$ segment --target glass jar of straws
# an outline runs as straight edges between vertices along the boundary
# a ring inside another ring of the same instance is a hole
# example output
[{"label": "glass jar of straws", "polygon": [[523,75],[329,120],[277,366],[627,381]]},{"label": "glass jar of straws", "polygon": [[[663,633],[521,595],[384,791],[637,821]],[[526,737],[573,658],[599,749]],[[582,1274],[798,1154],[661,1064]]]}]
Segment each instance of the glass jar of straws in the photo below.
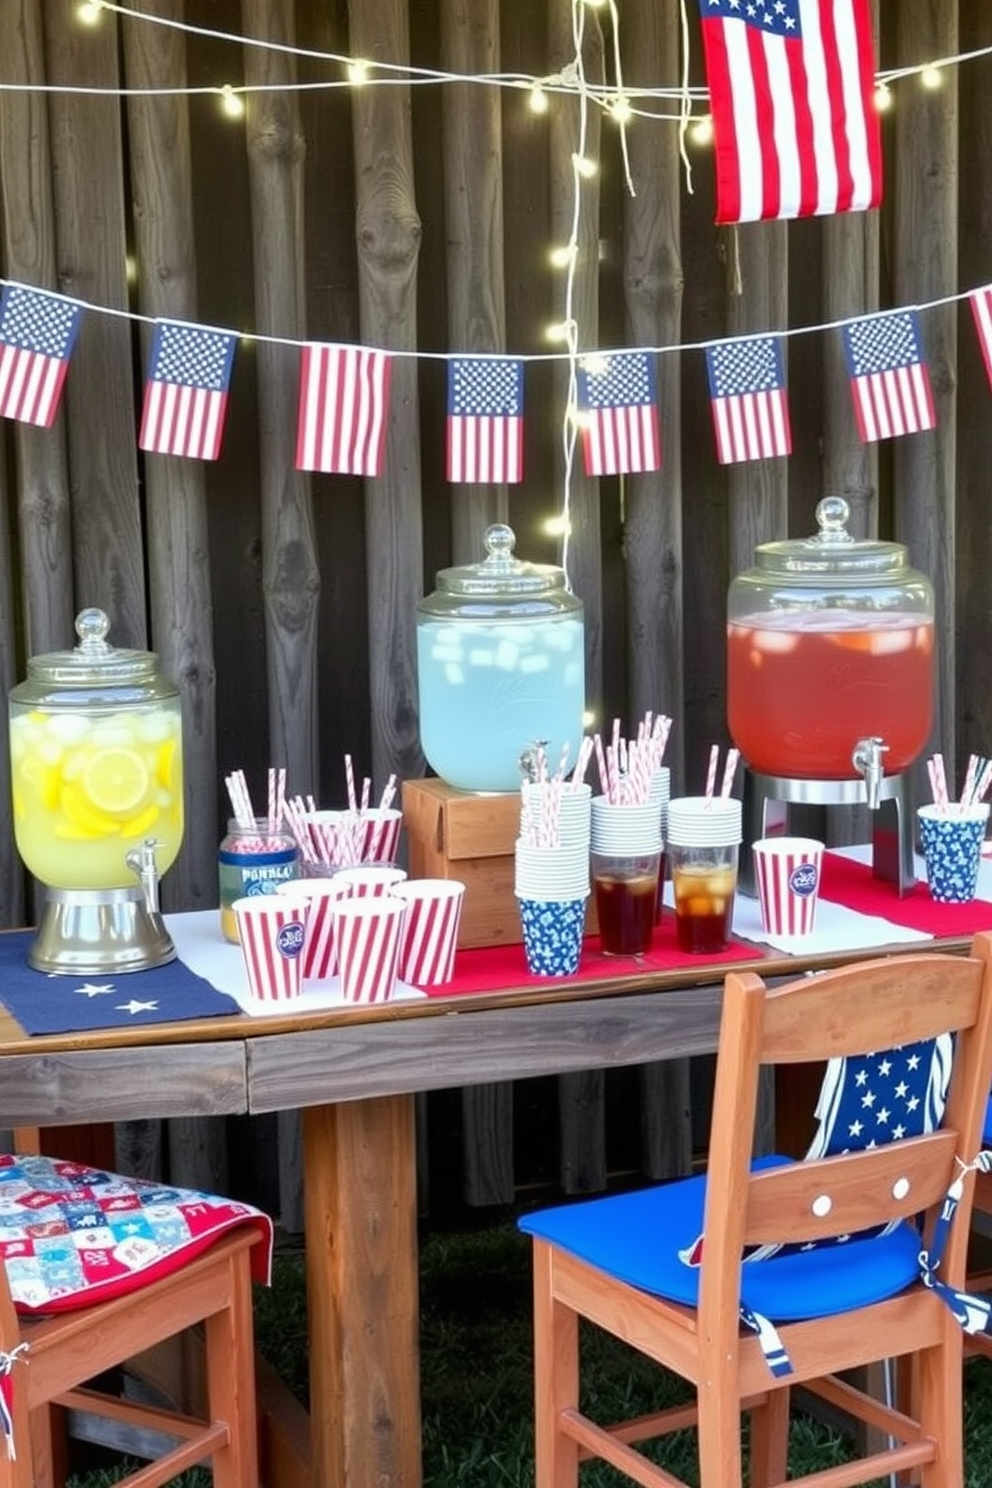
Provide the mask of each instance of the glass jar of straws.
[{"label": "glass jar of straws", "polygon": [[271,829],[268,818],[261,818],[247,824],[232,818],[228,824],[228,832],[218,848],[218,864],[221,930],[226,940],[237,943],[239,938],[232,905],[237,898],[275,893],[279,884],[296,878],[298,874],[298,852],[296,840],[290,831],[282,827]]}]

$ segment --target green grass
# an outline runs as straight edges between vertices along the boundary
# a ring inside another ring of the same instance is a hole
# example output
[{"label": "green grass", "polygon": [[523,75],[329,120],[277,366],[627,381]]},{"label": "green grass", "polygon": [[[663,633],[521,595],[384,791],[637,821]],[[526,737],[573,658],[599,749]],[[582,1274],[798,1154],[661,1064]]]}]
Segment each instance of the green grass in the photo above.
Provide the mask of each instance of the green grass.
[{"label": "green grass", "polygon": [[[533,1482],[532,1391],[529,1242],[508,1222],[469,1232],[429,1234],[421,1248],[422,1397],[425,1488],[528,1488]],[[680,1398],[681,1385],[614,1340],[583,1333],[583,1376],[588,1389],[584,1406],[604,1420],[647,1411]],[[307,1399],[305,1302],[302,1256],[293,1250],[278,1252],[272,1289],[257,1291],[256,1329],[261,1350],[303,1402]],[[966,1488],[988,1488],[992,1482],[992,1364],[977,1359],[966,1366]],[[799,1416],[792,1430],[790,1472],[808,1472],[846,1459],[846,1439],[820,1423]],[[690,1481],[697,1481],[691,1433],[682,1433],[659,1446],[657,1460]],[[628,1488],[629,1481],[600,1463],[583,1468],[581,1488]],[[116,1480],[114,1473],[94,1470],[73,1480],[72,1488],[105,1488]],[[200,1471],[176,1480],[184,1488],[208,1488],[210,1476]]]}]

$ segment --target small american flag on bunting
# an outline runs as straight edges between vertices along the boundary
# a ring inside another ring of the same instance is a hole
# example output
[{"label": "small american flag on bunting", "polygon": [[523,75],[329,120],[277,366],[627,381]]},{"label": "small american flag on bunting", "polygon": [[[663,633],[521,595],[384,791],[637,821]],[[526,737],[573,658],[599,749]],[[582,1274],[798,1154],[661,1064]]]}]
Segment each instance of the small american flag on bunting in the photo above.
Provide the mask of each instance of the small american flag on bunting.
[{"label": "small american flag on bunting", "polygon": [[0,416],[49,428],[54,420],[82,314],[81,307],[53,294],[10,284],[6,287],[0,300]]},{"label": "small american flag on bunting", "polygon": [[992,384],[992,284],[972,292],[969,297],[984,362],[989,380]]},{"label": "small american flag on bunting", "polygon": [[774,336],[721,342],[706,349],[706,354],[718,456],[719,462],[725,464],[788,455],[791,451],[791,429],[779,339]]},{"label": "small american flag on bunting", "polygon": [[302,350],[296,469],[377,477],[381,471],[385,441],[391,356],[383,352],[355,346],[308,344]]},{"label": "small american flag on bunting", "polygon": [[730,223],[861,210],[878,206],[882,192],[882,160],[879,116],[874,105],[874,67],[869,0],[699,0],[706,69],[714,128],[718,223]]},{"label": "small american flag on bunting", "polygon": [[933,428],[936,423],[928,370],[920,352],[918,315],[911,311],[902,311],[850,323],[842,329],[858,427],[864,443]]},{"label": "small american flag on bunting", "polygon": [[156,323],[138,441],[140,448],[150,452],[210,460],[218,459],[225,425],[232,364],[236,337],[232,334],[183,323],[162,321]]},{"label": "small american flag on bunting", "polygon": [[655,373],[651,356],[642,352],[622,352],[589,361],[579,368],[577,376],[578,407],[582,415],[581,431],[586,475],[597,476],[655,471],[662,465]]},{"label": "small american flag on bunting", "polygon": [[448,367],[447,478],[450,482],[473,483],[513,483],[522,480],[523,392],[523,364],[520,359],[497,356],[453,359]]}]

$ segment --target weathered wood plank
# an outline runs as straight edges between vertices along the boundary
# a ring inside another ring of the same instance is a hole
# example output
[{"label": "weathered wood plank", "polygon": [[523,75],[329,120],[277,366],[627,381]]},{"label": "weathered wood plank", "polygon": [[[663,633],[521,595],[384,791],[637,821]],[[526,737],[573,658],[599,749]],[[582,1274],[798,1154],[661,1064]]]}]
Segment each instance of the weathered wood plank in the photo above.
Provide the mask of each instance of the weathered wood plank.
[{"label": "weathered wood plank", "polygon": [[[958,634],[955,675],[955,713],[959,730],[958,747],[961,759],[973,752],[986,754],[992,734],[992,694],[974,637],[986,635],[989,615],[989,574],[992,570],[992,522],[990,518],[988,382],[979,342],[973,331],[971,310],[962,307],[958,353],[959,383],[957,417],[958,461],[956,473],[957,561],[955,580]],[[960,287],[980,286],[988,281],[992,250],[992,111],[988,107],[988,73],[964,70],[961,77],[960,172],[970,186],[960,199]],[[982,6],[960,7],[960,44],[964,51],[992,47],[992,9]]]},{"label": "weathered wood plank", "polygon": [[[61,417],[51,431],[18,422],[12,429],[18,469],[17,496],[24,648],[28,655],[64,647],[73,641],[72,550],[65,430]],[[47,105],[43,95],[5,90],[0,97],[0,170],[5,272],[14,280],[58,290],[51,146]],[[41,8],[32,0],[0,6],[0,54],[4,59],[5,78],[9,83],[42,84],[45,78]],[[10,882],[2,857],[10,850],[6,840],[0,850],[0,868],[4,885]],[[31,150],[22,148],[24,139],[32,140]]]},{"label": "weathered wood plank", "polygon": [[[74,584],[79,606],[99,604],[111,618],[110,642],[119,646],[147,646],[147,622],[142,529],[137,461],[136,396],[130,324],[118,315],[94,314],[84,316],[64,394],[71,488]],[[118,23],[108,12],[98,29],[67,25],[62,0],[44,0],[48,81],[106,90],[106,95],[54,92],[48,100],[60,290],[98,306],[125,312],[129,299],[127,280],[128,245],[124,206],[124,161],[119,102],[111,91],[120,86]],[[74,644],[70,633],[61,644]]]},{"label": "weathered wood plank", "polygon": [[[950,769],[956,758],[954,688],[956,659],[955,534],[957,315],[953,305],[928,310],[922,330],[924,359],[928,363],[937,424],[932,432],[895,439],[892,452],[894,535],[907,544],[911,561],[929,576],[934,586],[936,632],[934,722],[926,752],[942,750]],[[905,90],[895,115],[894,227],[892,253],[894,300],[900,305],[940,298],[958,281],[958,187],[957,69],[944,69],[941,88]],[[898,59],[953,56],[958,50],[958,0],[935,0],[926,6],[901,6],[894,21]],[[920,799],[929,799],[923,760],[914,769]]]},{"label": "weathered wood plank", "polygon": [[[661,472],[631,476],[625,484],[624,552],[627,580],[628,717],[632,723],[648,710],[678,719],[665,759],[677,783],[684,778],[685,717],[681,401],[681,366],[677,355],[663,355],[657,359],[659,417],[662,434],[663,459]],[[628,135],[630,169],[635,195],[625,194],[623,216],[623,270],[625,321],[631,344],[675,346],[681,342],[684,276],[681,245],[682,166],[676,133],[667,123],[639,119]],[[672,1062],[641,1070],[642,1127],[645,1171],[652,1176],[669,1176],[686,1171],[691,1157],[688,1064]],[[647,86],[652,78],[678,73],[680,40],[679,18],[674,7],[634,6],[623,17],[624,78],[630,87]]]},{"label": "weathered wood plank", "polygon": [[250,1041],[247,1051],[251,1110],[258,1112],[428,1090],[437,1090],[501,1080],[511,1068],[517,1078],[601,1069],[709,1052],[715,1049],[720,990],[709,987],[530,1007],[506,1005],[470,1013],[453,1012],[444,1018],[444,1037],[439,1039],[436,1018],[393,1020],[309,1031],[276,1038],[261,1033]]},{"label": "weathered wood plank", "polygon": [[[503,162],[500,92],[467,84],[454,84],[443,92],[445,253],[447,271],[448,343],[452,351],[497,352],[506,351],[503,228]],[[500,71],[499,0],[441,0],[441,65],[451,74],[466,76],[490,75]],[[456,485],[451,492],[452,561],[457,564],[479,561],[484,555],[482,533],[489,523],[508,520],[508,502],[506,485]]]},{"label": "weathered wood plank", "polygon": [[[365,482],[368,610],[373,773],[379,790],[392,772],[402,779],[423,776],[425,765],[417,728],[416,648],[415,643],[416,602],[423,592],[423,554],[420,500],[420,442],[416,361],[399,355],[393,363],[383,474]],[[415,198],[409,89],[400,85],[358,90],[353,99],[353,118],[361,333],[364,344],[402,352],[417,348],[416,286],[421,226]],[[350,42],[356,56],[402,63],[410,61],[406,0],[349,0]]]},{"label": "weathered wood plank", "polygon": [[[161,890],[165,909],[195,909],[216,903],[217,773],[215,718],[216,684],[212,635],[212,590],[203,461],[148,454],[145,461],[148,573],[152,641],[164,671],[179,687],[183,706],[183,753],[187,796],[203,804],[186,815],[183,847]],[[127,85],[144,92],[159,90],[162,96],[130,100],[128,114],[132,188],[140,209],[135,214],[135,250],[139,267],[139,304],[143,315],[196,322],[198,315],[188,102],[176,92],[187,84],[184,38],[179,30],[126,21],[122,24]],[[173,0],[160,13],[164,19],[183,20],[184,5]],[[147,365],[151,328],[144,337],[143,362]]]},{"label": "weathered wood plank", "polygon": [[91,1121],[127,1122],[132,1118],[240,1114],[247,1110],[245,1046],[233,1041],[172,1047],[166,1060],[160,1049],[144,1046],[129,1048],[125,1059],[119,1050],[91,1050],[53,1054],[5,1055],[0,1066],[0,1126],[56,1126]]}]

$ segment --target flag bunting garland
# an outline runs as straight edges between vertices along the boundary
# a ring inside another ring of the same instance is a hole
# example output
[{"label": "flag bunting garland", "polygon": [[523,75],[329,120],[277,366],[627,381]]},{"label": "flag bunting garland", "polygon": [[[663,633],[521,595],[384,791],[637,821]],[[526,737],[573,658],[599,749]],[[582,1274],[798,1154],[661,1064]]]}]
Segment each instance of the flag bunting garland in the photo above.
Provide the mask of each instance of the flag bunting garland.
[{"label": "flag bunting garland", "polygon": [[82,315],[81,307],[56,295],[17,285],[8,285],[0,301],[0,416],[44,427],[50,427],[57,413],[59,400]]},{"label": "flag bunting garland", "polygon": [[391,358],[387,353],[356,346],[309,344],[302,349],[296,468],[300,470],[376,477],[381,473],[384,452]]},{"label": "flag bunting garland", "polygon": [[655,471],[662,465],[655,373],[652,358],[644,352],[622,352],[590,360],[577,371],[578,402],[585,471],[589,477]]},{"label": "flag bunting garland", "polygon": [[936,427],[936,419],[927,367],[920,350],[918,314],[905,311],[856,321],[844,327],[844,342],[858,426],[864,443]]},{"label": "flag bunting garland", "polygon": [[706,353],[718,458],[724,464],[784,455],[791,453],[791,432],[780,342],[773,337],[725,341],[708,348]]},{"label": "flag bunting garland", "polygon": [[718,223],[734,223],[863,210],[879,206],[882,193],[881,123],[874,102],[874,67],[869,0],[713,0],[699,0],[704,55],[714,134]]},{"label": "flag bunting garland", "polygon": [[517,483],[523,478],[523,363],[520,358],[501,357],[456,358],[448,363],[448,394],[446,476],[451,483]]},{"label": "flag bunting garland", "polygon": [[184,323],[161,321],[155,327],[148,380],[145,389],[138,443],[141,449],[151,452],[211,460],[219,457],[227,410],[228,394],[236,338],[231,334]]},{"label": "flag bunting garland", "polygon": [[[592,477],[652,472],[662,468],[662,448],[655,363],[659,354],[705,351],[718,462],[724,464],[789,455],[792,445],[782,342],[797,331],[739,337],[693,346],[622,349],[585,354],[576,369],[576,399],[586,473]],[[374,477],[382,473],[389,413],[390,372],[395,353],[353,345],[308,343],[301,346],[296,465],[301,471]],[[156,321],[138,440],[144,451],[213,460],[220,454],[237,333],[188,323]],[[936,414],[920,330],[920,307],[911,307],[816,328],[841,332],[859,433],[865,443],[936,428]],[[446,475],[451,484],[519,482],[523,477],[524,373],[527,356],[423,356],[448,362]],[[8,282],[0,296],[0,417],[47,427],[54,421],[84,310],[97,308],[51,293]],[[934,301],[969,300],[986,370],[992,385],[992,285]]]}]

